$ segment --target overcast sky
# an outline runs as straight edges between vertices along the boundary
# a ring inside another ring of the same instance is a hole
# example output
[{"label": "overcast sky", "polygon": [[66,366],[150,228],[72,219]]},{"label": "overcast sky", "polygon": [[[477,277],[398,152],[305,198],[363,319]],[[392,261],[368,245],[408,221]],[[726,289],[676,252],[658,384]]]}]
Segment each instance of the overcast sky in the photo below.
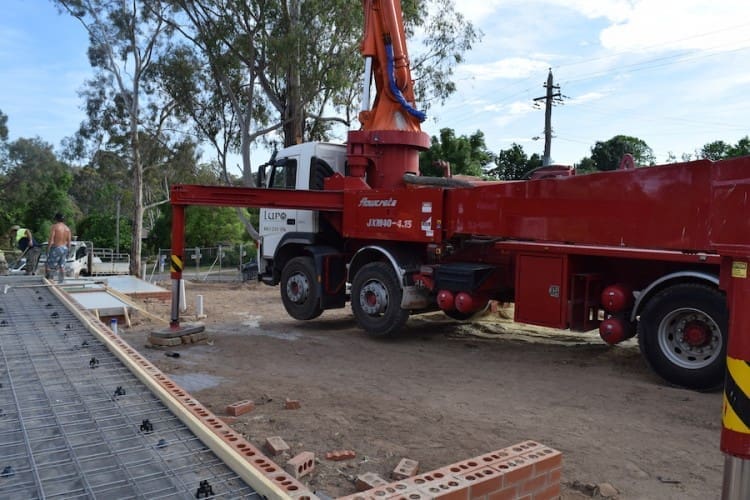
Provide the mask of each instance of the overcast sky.
[{"label": "overcast sky", "polygon": [[[549,67],[565,98],[564,104],[553,108],[552,160],[561,164],[573,164],[589,154],[593,143],[621,134],[639,137],[652,146],[658,162],[666,161],[668,154],[692,153],[708,142],[719,140],[735,143],[750,132],[750,62],[750,0],[681,0],[456,0],[457,8],[485,34],[461,66],[456,67],[457,92],[443,107],[433,107],[423,128],[433,136],[445,126],[464,136],[481,129],[491,150],[496,152],[518,142],[527,153],[543,153],[543,137],[544,111],[533,106],[533,99],[543,95]],[[57,147],[63,138],[74,133],[83,117],[78,91],[91,73],[86,56],[87,39],[82,27],[69,17],[59,14],[48,0],[4,0],[0,26],[0,109],[8,116],[11,139],[38,136]]]}]

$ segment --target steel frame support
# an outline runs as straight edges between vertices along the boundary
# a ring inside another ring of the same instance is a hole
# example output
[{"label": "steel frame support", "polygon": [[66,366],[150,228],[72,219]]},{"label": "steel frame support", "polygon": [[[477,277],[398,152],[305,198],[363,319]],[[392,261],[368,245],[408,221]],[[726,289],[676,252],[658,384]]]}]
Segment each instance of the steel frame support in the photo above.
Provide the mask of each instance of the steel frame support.
[{"label": "steel frame support", "polygon": [[748,273],[750,257],[724,257],[722,264],[723,268],[729,270],[728,284],[729,330],[727,353],[727,366],[722,413],[721,450],[726,454],[722,492],[722,500],[737,500],[750,498],[750,315],[747,310],[747,304],[750,299],[750,280]]},{"label": "steel frame support", "polygon": [[171,329],[179,329],[180,282],[184,265],[184,245],[185,205],[172,205],[172,235],[170,263],[170,274],[172,282],[172,296],[170,326]]}]

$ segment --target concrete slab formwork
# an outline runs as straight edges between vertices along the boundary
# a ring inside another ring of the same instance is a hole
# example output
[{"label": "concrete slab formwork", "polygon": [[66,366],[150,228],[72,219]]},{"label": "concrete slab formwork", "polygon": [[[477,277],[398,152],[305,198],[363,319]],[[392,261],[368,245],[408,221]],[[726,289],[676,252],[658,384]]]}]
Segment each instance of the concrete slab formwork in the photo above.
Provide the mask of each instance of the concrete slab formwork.
[{"label": "concrete slab formwork", "polygon": [[[85,309],[48,282],[34,277],[0,277],[0,499],[90,498],[219,498],[317,500],[326,496],[317,496],[199,403]],[[541,500],[559,498],[563,454],[540,443],[527,441],[419,475],[415,467],[402,481],[373,485],[367,491],[340,498],[346,500],[463,498],[475,500],[537,498]]]},{"label": "concrete slab formwork", "polygon": [[0,498],[199,498],[213,492],[212,498],[262,498],[259,494],[208,447],[81,322],[40,278],[0,278]]}]

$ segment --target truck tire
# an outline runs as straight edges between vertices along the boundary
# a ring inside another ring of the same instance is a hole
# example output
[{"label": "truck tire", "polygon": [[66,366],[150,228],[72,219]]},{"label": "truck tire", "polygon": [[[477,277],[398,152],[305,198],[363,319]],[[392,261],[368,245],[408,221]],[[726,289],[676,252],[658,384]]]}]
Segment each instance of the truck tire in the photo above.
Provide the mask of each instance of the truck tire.
[{"label": "truck tire", "polygon": [[362,267],[354,277],[351,290],[351,301],[353,313],[358,324],[366,333],[374,337],[386,337],[393,336],[400,331],[410,315],[410,311],[401,308],[402,291],[395,273],[391,266],[382,262],[373,262]]},{"label": "truck tire", "polygon": [[286,310],[290,316],[298,320],[308,320],[313,319],[321,315],[322,311],[317,285],[316,273],[312,257],[295,257],[287,262],[282,271],[280,287],[282,301]]},{"label": "truck tire", "polygon": [[641,352],[652,369],[669,383],[694,390],[707,391],[720,388],[724,382],[728,324],[728,314],[725,295],[715,289],[701,284],[687,283],[672,286],[660,292],[650,299],[641,313],[638,328],[638,339]]}]

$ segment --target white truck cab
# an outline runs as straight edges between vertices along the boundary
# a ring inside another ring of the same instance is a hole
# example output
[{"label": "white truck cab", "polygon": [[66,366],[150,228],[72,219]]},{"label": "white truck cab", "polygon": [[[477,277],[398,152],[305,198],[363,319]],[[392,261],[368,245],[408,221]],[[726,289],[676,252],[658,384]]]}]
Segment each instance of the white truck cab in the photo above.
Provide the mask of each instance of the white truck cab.
[{"label": "white truck cab", "polygon": [[[260,183],[262,187],[277,189],[302,190],[322,190],[325,178],[337,173],[344,175],[346,159],[346,146],[342,144],[312,142],[292,146],[279,151],[276,155],[266,166],[261,168]],[[270,208],[260,208],[259,232],[261,237],[258,247],[258,272],[261,277],[267,277],[264,281],[273,280],[273,261],[280,248],[288,241],[293,239],[299,242],[308,239],[312,242],[314,235],[322,231],[317,211]]]}]

